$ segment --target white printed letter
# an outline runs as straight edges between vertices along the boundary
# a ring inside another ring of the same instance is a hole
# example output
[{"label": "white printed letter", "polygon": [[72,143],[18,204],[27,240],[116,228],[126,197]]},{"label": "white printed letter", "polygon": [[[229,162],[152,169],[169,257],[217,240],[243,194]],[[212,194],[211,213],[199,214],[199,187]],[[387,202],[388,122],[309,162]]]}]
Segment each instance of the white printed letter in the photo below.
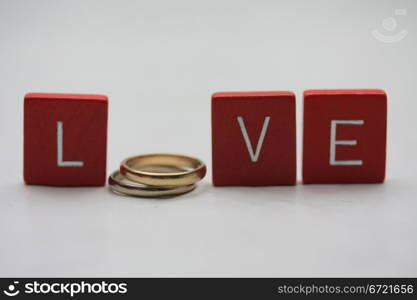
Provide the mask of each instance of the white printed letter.
[{"label": "white printed letter", "polygon": [[64,161],[63,158],[63,122],[58,120],[57,125],[57,165],[60,167],[83,167],[84,163],[83,161]]},{"label": "white printed letter", "polygon": [[344,160],[336,161],[336,146],[339,145],[355,146],[358,142],[355,140],[336,140],[336,133],[337,125],[363,125],[365,121],[361,120],[332,120],[331,123],[330,149],[330,165],[334,166],[341,165],[353,165],[358,166],[363,164],[362,160]]},{"label": "white printed letter", "polygon": [[263,142],[264,139],[267,131],[270,119],[269,115],[265,117],[261,133],[258,140],[255,153],[254,152],[252,146],[252,144],[250,140],[245,126],[243,118],[240,116],[238,116],[237,119],[245,142],[252,162],[257,162],[259,157]]}]

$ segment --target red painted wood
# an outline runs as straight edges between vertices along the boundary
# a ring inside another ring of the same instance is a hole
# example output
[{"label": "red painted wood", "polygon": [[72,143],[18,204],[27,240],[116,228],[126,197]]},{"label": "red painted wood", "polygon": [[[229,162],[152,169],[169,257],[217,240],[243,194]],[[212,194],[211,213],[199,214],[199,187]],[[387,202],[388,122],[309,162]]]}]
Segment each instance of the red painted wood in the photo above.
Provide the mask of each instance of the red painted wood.
[{"label": "red painted wood", "polygon": [[[98,95],[31,93],[25,96],[24,103],[24,179],[27,184],[33,184],[59,186],[100,186],[105,184],[106,178],[107,128],[108,100],[106,96]],[[83,167],[65,166],[58,166],[58,157],[57,124],[60,120],[63,125],[63,161],[83,161]]]},{"label": "red painted wood", "polygon": [[[387,97],[384,91],[380,90],[310,90],[304,92],[304,118],[303,153],[303,183],[372,183],[383,182],[385,177],[387,109]],[[363,120],[363,125],[337,125],[336,140],[355,140],[357,145],[336,145],[335,157],[337,161],[362,161],[362,165],[330,165],[331,120]]]},{"label": "red painted wood", "polygon": [[[291,92],[224,92],[213,94],[212,99],[212,150],[213,184],[217,186],[252,186],[275,185],[294,185],[296,181],[296,139],[295,116],[295,95]],[[237,119],[238,115],[242,117],[254,154],[256,149],[266,116],[270,117],[262,147],[257,161],[253,162],[249,153],[241,128]]]}]

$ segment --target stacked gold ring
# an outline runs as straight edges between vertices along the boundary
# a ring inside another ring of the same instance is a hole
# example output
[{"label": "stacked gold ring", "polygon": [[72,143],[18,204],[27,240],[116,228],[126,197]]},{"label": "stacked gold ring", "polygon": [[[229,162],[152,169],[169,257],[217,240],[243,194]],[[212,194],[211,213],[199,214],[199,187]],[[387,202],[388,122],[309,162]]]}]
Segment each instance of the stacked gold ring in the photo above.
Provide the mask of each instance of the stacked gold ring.
[{"label": "stacked gold ring", "polygon": [[193,190],[197,182],[204,178],[206,171],[206,166],[201,160],[189,156],[174,154],[159,153],[155,154],[139,155],[125,159],[120,165],[120,169],[112,173],[109,178],[109,184],[112,191],[120,194],[143,197],[161,197],[172,196],[186,193]]}]

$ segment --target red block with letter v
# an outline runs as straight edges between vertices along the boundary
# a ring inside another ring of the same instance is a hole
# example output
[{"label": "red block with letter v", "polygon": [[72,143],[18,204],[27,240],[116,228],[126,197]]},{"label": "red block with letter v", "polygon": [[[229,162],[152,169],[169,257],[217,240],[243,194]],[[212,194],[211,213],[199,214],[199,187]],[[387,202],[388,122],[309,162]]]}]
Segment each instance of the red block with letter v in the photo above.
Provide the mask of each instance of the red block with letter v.
[{"label": "red block with letter v", "polygon": [[33,184],[59,186],[97,186],[104,185],[106,180],[107,127],[108,103],[107,97],[102,95],[32,93],[25,96],[24,105],[24,179],[27,184]]},{"label": "red block with letter v", "polygon": [[212,150],[213,184],[217,186],[255,186],[278,185],[294,185],[296,181],[296,136],[295,113],[295,95],[291,92],[223,92],[212,95]]}]

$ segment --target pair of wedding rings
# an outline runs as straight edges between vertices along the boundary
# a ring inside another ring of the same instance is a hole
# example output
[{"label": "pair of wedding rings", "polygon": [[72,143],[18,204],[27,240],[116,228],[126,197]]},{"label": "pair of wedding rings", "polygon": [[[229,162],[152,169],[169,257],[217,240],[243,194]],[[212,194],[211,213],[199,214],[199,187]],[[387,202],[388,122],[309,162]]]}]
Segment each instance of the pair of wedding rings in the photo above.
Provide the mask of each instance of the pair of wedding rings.
[{"label": "pair of wedding rings", "polygon": [[199,159],[183,155],[173,154],[148,154],[146,155],[140,155],[128,158],[121,163],[120,168],[111,174],[108,181],[112,191],[118,194],[142,197],[168,197],[183,194],[191,191],[196,187],[196,183],[205,177],[206,171],[206,165]]}]

